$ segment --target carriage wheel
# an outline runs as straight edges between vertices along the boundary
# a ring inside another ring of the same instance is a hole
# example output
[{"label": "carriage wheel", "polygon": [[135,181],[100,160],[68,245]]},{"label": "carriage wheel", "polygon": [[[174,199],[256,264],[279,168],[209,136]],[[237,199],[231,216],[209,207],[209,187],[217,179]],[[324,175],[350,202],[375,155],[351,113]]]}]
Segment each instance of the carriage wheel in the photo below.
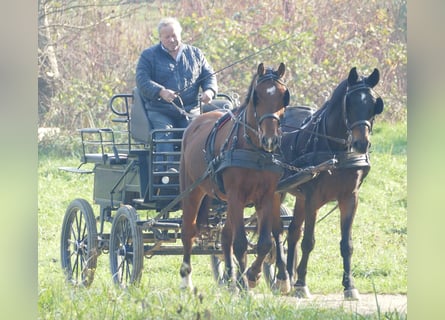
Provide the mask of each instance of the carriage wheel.
[{"label": "carriage wheel", "polygon": [[[265,262],[263,264],[263,270],[266,281],[269,287],[273,289],[277,279],[276,278],[277,271],[275,263],[276,259],[276,245],[274,240],[273,242],[273,247],[266,258]],[[292,216],[292,213],[286,206],[282,205],[280,207],[280,217],[287,217]],[[284,259],[286,259],[287,253],[287,247],[284,247],[284,251],[285,255]],[[294,265],[292,269],[296,270],[296,265]],[[283,240],[286,244],[287,239]],[[292,278],[291,281],[292,283]]]},{"label": "carriage wheel", "polygon": [[66,210],[62,226],[61,241],[61,264],[66,276],[67,281],[72,284],[78,286],[89,286],[93,282],[95,269],[96,269],[98,252],[98,240],[95,216],[93,210],[88,202],[83,199],[76,199],[71,202]]},{"label": "carriage wheel", "polygon": [[144,254],[143,250],[142,231],[136,224],[138,220],[136,210],[132,207],[127,205],[119,208],[114,218],[111,230],[109,251],[110,257],[110,267],[114,283],[122,287],[132,284],[136,284],[140,281],[143,265],[143,260]]}]

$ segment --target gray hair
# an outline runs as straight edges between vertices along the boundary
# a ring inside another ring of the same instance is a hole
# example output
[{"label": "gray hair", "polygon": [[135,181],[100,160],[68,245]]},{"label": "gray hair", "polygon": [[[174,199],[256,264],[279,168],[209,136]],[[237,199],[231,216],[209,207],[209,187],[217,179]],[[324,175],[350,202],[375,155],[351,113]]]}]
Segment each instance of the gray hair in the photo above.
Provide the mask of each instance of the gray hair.
[{"label": "gray hair", "polygon": [[166,18],[161,19],[158,25],[158,32],[159,36],[160,34],[161,29],[167,26],[171,26],[178,31],[180,35],[182,32],[182,28],[179,22],[176,18],[170,17],[168,17]]}]

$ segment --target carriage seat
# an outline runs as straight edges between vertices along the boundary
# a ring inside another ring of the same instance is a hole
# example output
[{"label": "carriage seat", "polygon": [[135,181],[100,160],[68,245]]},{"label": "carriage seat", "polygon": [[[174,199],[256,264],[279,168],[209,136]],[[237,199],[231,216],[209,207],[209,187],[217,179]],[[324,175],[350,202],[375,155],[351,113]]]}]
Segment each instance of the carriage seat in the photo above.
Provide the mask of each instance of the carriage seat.
[{"label": "carriage seat", "polygon": [[146,111],[142,97],[137,87],[133,89],[133,103],[130,110],[130,129],[131,135],[134,140],[145,144],[149,144],[151,139],[151,134],[150,132],[153,128]]}]

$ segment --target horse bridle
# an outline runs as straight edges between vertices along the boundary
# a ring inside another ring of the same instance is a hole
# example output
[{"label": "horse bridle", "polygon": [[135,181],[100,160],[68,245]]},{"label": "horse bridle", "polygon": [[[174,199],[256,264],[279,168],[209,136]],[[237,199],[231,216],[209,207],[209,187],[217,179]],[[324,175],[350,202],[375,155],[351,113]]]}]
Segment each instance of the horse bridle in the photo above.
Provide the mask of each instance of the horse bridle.
[{"label": "horse bridle", "polygon": [[355,121],[351,125],[348,118],[348,114],[346,109],[347,101],[348,96],[352,94],[353,92],[361,90],[370,90],[371,94],[375,95],[373,89],[369,86],[362,80],[362,81],[347,88],[347,90],[343,99],[342,110],[342,114],[345,126],[347,130],[347,138],[344,144],[350,149],[352,142],[352,131],[355,127],[360,126],[364,126],[368,127],[369,133],[372,134],[373,125],[375,117],[375,112],[370,119],[366,120],[361,120]]},{"label": "horse bridle", "polygon": [[247,137],[246,128],[250,130],[259,137],[259,129],[263,121],[270,118],[276,120],[278,123],[278,127],[280,124],[280,117],[273,113],[268,113],[264,114],[258,119],[257,111],[257,107],[254,99],[254,95],[256,88],[259,84],[268,80],[271,80],[280,84],[287,88],[286,84],[275,74],[273,73],[271,69],[267,69],[265,74],[258,77],[256,81],[255,86],[252,91],[250,99],[253,104],[254,114],[255,120],[257,124],[257,129],[252,128],[247,122],[246,115],[245,113],[244,116],[243,122],[244,128],[244,136]]},{"label": "horse bridle", "polygon": [[348,88],[344,97],[342,108],[342,110],[344,122],[348,132],[348,136],[349,136],[354,128],[358,126],[363,125],[367,126],[370,132],[372,132],[372,130],[374,119],[374,115],[368,120],[360,120],[356,121],[351,124],[350,124],[346,108],[346,101],[349,95],[354,92],[360,90],[369,90],[373,92],[372,88],[367,85],[363,82],[354,85]]}]

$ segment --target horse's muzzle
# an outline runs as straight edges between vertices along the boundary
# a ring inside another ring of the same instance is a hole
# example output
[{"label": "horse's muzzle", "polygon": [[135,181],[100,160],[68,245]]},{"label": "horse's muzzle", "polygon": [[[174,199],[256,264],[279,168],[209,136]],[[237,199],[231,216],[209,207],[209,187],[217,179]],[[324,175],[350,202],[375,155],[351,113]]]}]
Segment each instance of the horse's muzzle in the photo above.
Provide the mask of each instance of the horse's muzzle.
[{"label": "horse's muzzle", "polygon": [[[267,152],[273,152],[280,147],[281,143],[281,132],[279,127],[280,123],[280,117],[273,113],[263,115],[258,122],[258,129],[260,142],[263,149]],[[268,130],[263,131],[261,127],[265,119],[274,120],[269,123],[274,123],[269,129],[269,135],[264,133]],[[274,132],[274,134],[271,133]]]},{"label": "horse's muzzle", "polygon": [[371,143],[368,141],[354,141],[352,144],[352,148],[354,152],[360,153],[363,154],[368,153]]},{"label": "horse's muzzle", "polygon": [[263,149],[267,152],[273,152],[278,148],[280,147],[281,143],[281,136],[277,135],[273,135],[275,136],[269,137],[262,136],[261,139],[261,145]]}]

